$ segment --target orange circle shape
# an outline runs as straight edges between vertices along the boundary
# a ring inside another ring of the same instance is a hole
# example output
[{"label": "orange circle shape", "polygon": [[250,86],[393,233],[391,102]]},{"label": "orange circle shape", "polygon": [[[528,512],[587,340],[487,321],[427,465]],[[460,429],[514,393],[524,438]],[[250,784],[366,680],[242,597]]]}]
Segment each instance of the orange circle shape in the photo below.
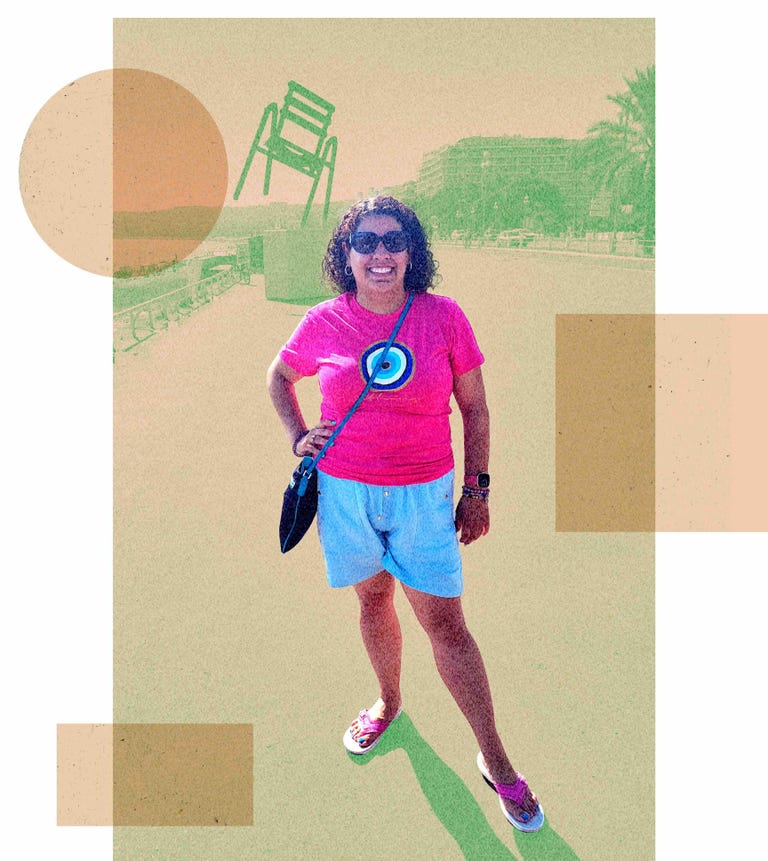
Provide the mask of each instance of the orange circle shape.
[{"label": "orange circle shape", "polygon": [[20,188],[27,215],[42,239],[65,260],[88,271],[112,277],[115,273],[140,275],[163,268],[190,255],[209,234],[219,216],[226,195],[228,176],[226,152],[220,131],[203,104],[184,87],[161,75],[138,69],[105,70],[78,79],[54,95],[36,115],[25,138],[20,158]]}]

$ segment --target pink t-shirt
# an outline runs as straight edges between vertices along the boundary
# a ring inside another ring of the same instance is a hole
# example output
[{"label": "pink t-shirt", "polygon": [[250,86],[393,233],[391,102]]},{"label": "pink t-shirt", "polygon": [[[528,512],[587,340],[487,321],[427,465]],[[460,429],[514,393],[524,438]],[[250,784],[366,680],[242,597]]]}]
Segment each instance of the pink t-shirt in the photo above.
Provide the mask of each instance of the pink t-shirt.
[{"label": "pink t-shirt", "polygon": [[[415,298],[372,388],[320,462],[321,470],[335,477],[382,485],[401,485],[427,482],[439,478],[453,468],[449,414],[454,378],[482,364],[484,360],[468,320],[455,301],[449,297],[420,292]],[[353,293],[347,292],[310,309],[280,353],[280,358],[302,376],[318,375],[322,399],[321,418],[340,422],[359,396],[399,316],[400,309],[384,316],[362,308]]]}]

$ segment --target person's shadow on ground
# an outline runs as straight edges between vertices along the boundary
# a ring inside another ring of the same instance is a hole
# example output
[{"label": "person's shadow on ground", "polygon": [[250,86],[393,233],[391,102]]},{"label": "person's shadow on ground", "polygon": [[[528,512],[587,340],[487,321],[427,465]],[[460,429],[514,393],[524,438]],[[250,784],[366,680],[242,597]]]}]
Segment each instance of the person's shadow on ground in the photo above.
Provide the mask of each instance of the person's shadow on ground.
[{"label": "person's shadow on ground", "polygon": [[[402,749],[406,752],[420,786],[431,808],[458,845],[467,861],[513,861],[517,857],[498,838],[473,795],[456,773],[440,759],[419,733],[407,713],[403,712],[387,731],[377,746],[369,754],[361,755],[348,754],[350,761],[359,766],[364,766],[377,756],[383,756],[395,749]],[[523,861],[578,861],[578,857],[559,835],[546,823],[537,833],[526,834],[509,827]]]}]

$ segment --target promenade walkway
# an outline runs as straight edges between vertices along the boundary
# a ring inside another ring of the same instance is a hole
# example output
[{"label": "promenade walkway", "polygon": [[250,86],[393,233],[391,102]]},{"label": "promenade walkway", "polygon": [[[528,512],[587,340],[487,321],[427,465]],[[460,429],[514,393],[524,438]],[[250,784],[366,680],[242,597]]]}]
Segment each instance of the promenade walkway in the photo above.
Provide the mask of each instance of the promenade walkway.
[{"label": "promenade walkway", "polygon": [[[554,528],[554,318],[557,313],[652,313],[654,272],[446,247],[439,252],[442,292],[455,296],[470,317],[487,360],[484,371],[492,416],[492,529],[488,537],[465,550],[466,615],[487,662],[500,726],[514,763],[528,776],[547,809],[548,828],[535,838],[516,839],[476,770],[473,736],[438,678],[427,641],[402,601],[405,719],[401,731],[367,760],[351,762],[340,743],[348,722],[376,697],[375,682],[358,637],[356,600],[350,590],[328,590],[315,531],[286,557],[278,552],[277,525],[281,495],[294,462],[263,385],[267,365],[302,316],[304,307],[265,301],[261,286],[239,284],[186,319],[117,358],[114,373],[115,441],[115,722],[234,722],[254,724],[254,828],[115,828],[115,860],[157,857],[177,861],[273,858],[352,859],[376,852],[406,859],[586,859],[596,861],[653,859],[653,534],[557,533]],[[314,381],[305,381],[297,389],[309,421],[318,411]],[[462,464],[460,422],[453,416],[458,464]]]}]

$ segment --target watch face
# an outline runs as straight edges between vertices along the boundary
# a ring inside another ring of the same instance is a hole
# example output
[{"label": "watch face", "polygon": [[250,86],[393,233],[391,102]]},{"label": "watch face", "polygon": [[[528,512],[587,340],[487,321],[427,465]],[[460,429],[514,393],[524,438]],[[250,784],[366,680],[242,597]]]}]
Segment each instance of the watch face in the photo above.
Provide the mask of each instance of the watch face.
[{"label": "watch face", "polygon": [[489,474],[485,473],[480,473],[477,478],[479,488],[489,488],[490,484],[490,478]]}]

